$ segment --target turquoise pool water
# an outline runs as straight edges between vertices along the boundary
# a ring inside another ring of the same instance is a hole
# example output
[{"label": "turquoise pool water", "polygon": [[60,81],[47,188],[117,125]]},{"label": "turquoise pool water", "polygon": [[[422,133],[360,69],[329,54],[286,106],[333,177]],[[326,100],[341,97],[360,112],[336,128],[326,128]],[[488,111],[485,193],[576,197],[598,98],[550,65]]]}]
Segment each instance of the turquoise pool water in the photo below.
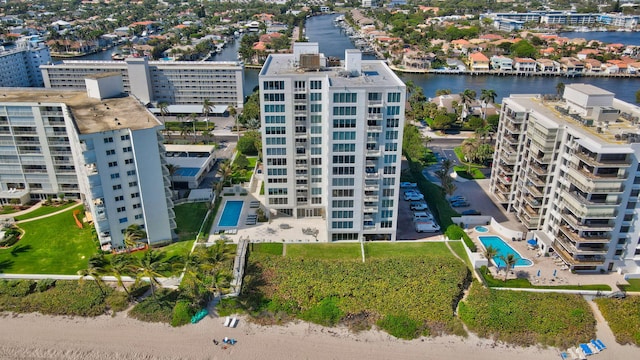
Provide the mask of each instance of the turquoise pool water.
[{"label": "turquoise pool water", "polygon": [[479,236],[478,238],[484,247],[492,246],[497,249],[497,255],[493,259],[494,263],[499,267],[504,267],[505,263],[499,258],[504,255],[505,257],[509,254],[514,254],[516,261],[515,267],[521,267],[530,266],[533,264],[531,260],[523,258],[517,251],[509,246],[503,239],[498,236]]},{"label": "turquoise pool water", "polygon": [[487,228],[483,226],[476,226],[475,229],[478,233],[479,232],[483,233],[488,232],[488,228]]},{"label": "turquoise pool water", "polygon": [[237,226],[242,209],[244,201],[240,200],[241,201],[226,201],[223,211],[219,220],[218,226],[225,227],[230,227]]},{"label": "turquoise pool water", "polygon": [[190,168],[186,167],[184,168],[177,168],[175,171],[175,175],[182,176],[193,176],[197,175],[197,174],[200,169],[198,168]]}]

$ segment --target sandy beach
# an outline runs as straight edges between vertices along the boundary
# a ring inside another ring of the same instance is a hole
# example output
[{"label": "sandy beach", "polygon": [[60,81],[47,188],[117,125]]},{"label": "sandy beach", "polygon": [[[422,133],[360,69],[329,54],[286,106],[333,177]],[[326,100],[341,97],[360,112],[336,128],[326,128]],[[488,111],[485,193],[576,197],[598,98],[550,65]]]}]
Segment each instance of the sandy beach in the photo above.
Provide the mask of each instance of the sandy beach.
[{"label": "sandy beach", "polygon": [[[506,357],[520,360],[547,359],[560,359],[558,349],[533,347],[525,348],[503,345],[471,335],[467,338],[448,336],[418,339],[410,341],[396,339],[383,332],[372,330],[355,334],[344,328],[327,328],[303,322],[292,323],[285,326],[262,326],[250,323],[241,318],[237,327],[232,329],[223,326],[223,318],[207,317],[197,324],[176,328],[163,324],[144,323],[127,317],[123,312],[115,316],[102,316],[95,318],[84,318],[2,313],[0,330],[0,359],[24,360],[39,359],[82,359],[86,360],[103,359],[331,359],[482,359],[493,360]],[[593,356],[594,359],[614,359],[633,358],[638,355],[637,348],[621,347],[629,350],[611,357],[606,352]],[[237,344],[223,349],[221,339],[226,336],[237,339]],[[221,342],[217,347],[211,342],[215,338]]]}]

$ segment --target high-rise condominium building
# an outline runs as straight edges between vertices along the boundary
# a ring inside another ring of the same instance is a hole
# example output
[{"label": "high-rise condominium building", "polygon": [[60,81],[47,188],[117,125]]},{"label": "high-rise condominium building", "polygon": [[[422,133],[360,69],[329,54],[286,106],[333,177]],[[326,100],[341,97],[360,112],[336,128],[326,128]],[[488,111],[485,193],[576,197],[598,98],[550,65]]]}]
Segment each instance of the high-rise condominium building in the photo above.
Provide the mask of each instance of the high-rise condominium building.
[{"label": "high-rise condominium building", "polygon": [[83,199],[88,218],[93,220],[101,245],[122,246],[124,230],[131,224],[141,225],[147,233],[150,244],[157,244],[171,241],[175,226],[173,204],[170,198],[168,172],[164,165],[162,139],[159,131],[164,127],[137,99],[122,95],[121,82],[117,74],[113,77],[95,77],[87,80],[87,92],[59,90],[0,88],[0,203],[5,204],[17,201],[24,203],[62,194],[69,198]]},{"label": "high-rise condominium building", "polygon": [[197,62],[175,61],[149,61],[145,58],[135,58],[131,57],[121,61],[65,61],[60,64],[41,66],[45,87],[55,89],[69,89],[82,91],[85,89],[84,78],[93,74],[117,72],[121,74],[124,85],[124,91],[133,95],[145,104],[152,103],[166,103],[170,105],[202,105],[205,100],[209,100],[212,105],[225,105],[243,108],[243,66],[235,62]]},{"label": "high-rise condominium building", "polygon": [[640,273],[640,227],[637,221],[640,214],[639,198],[640,192],[640,107],[613,98],[615,94],[587,84],[566,85],[562,100],[555,100],[538,95],[512,95],[504,100],[501,112],[491,178],[491,191],[497,201],[516,216],[530,231],[529,237],[536,238],[545,252],[556,252],[574,271],[615,271]]},{"label": "high-rise condominium building", "polygon": [[328,241],[345,240],[384,239],[395,240],[405,101],[405,84],[380,60],[362,60],[360,51],[347,49],[344,63],[331,63],[318,51],[318,43],[296,43],[293,54],[273,54],[268,57],[259,75],[266,202],[269,208],[297,218],[320,217],[325,218]]},{"label": "high-rise condominium building", "polygon": [[51,59],[49,49],[43,42],[37,41],[31,41],[25,38],[18,41],[14,45],[6,46],[0,46],[0,87],[43,87],[43,78],[39,66],[51,63]]}]

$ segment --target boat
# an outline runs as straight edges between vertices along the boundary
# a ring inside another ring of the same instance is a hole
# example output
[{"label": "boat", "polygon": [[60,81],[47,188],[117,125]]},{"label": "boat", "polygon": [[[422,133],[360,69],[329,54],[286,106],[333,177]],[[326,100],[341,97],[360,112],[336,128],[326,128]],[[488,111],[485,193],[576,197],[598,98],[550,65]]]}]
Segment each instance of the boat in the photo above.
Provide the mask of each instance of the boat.
[{"label": "boat", "polygon": [[123,54],[119,53],[114,53],[111,55],[111,59],[117,61],[121,61],[125,59],[125,56]]}]

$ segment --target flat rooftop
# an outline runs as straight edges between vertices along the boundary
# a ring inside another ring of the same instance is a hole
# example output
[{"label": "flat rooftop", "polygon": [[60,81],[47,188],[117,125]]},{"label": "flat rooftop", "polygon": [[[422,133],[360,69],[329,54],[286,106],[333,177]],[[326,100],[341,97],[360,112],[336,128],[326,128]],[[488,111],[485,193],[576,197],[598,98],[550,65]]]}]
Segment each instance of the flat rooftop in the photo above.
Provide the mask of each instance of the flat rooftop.
[{"label": "flat rooftop", "polygon": [[153,128],[161,125],[160,121],[151,114],[138,100],[131,96],[125,96],[101,100],[88,97],[86,92],[35,88],[0,88],[0,105],[9,105],[19,103],[30,106],[58,106],[65,103],[73,115],[76,126],[80,134],[88,134],[113,130],[127,129],[138,130]]},{"label": "flat rooftop", "polygon": [[[552,101],[544,100],[534,95],[527,96],[521,95],[517,95],[505,99],[509,99],[509,101],[514,101],[523,108],[530,109],[552,120],[560,126],[565,125],[579,131],[587,137],[591,138],[598,143],[606,143],[614,145],[624,145],[628,144],[627,140],[620,137],[624,134],[640,134],[640,128],[625,118],[619,116],[615,122],[611,122],[606,126],[599,126],[596,124],[588,126],[570,116],[564,114],[557,110],[556,106],[565,108],[567,104],[563,101]],[[620,110],[624,112],[629,110],[629,108],[621,108]],[[613,107],[618,108],[615,101]],[[637,112],[634,116],[639,116]]]},{"label": "flat rooftop", "polygon": [[404,86],[404,84],[390,68],[380,60],[362,60],[361,72],[360,76],[349,76],[343,66],[322,68],[318,71],[314,70],[304,71],[294,66],[294,54],[271,54],[260,73],[261,76],[293,76],[305,74],[311,76],[328,76],[332,87],[340,87],[347,86],[364,87],[369,86],[373,87],[386,86]]}]

